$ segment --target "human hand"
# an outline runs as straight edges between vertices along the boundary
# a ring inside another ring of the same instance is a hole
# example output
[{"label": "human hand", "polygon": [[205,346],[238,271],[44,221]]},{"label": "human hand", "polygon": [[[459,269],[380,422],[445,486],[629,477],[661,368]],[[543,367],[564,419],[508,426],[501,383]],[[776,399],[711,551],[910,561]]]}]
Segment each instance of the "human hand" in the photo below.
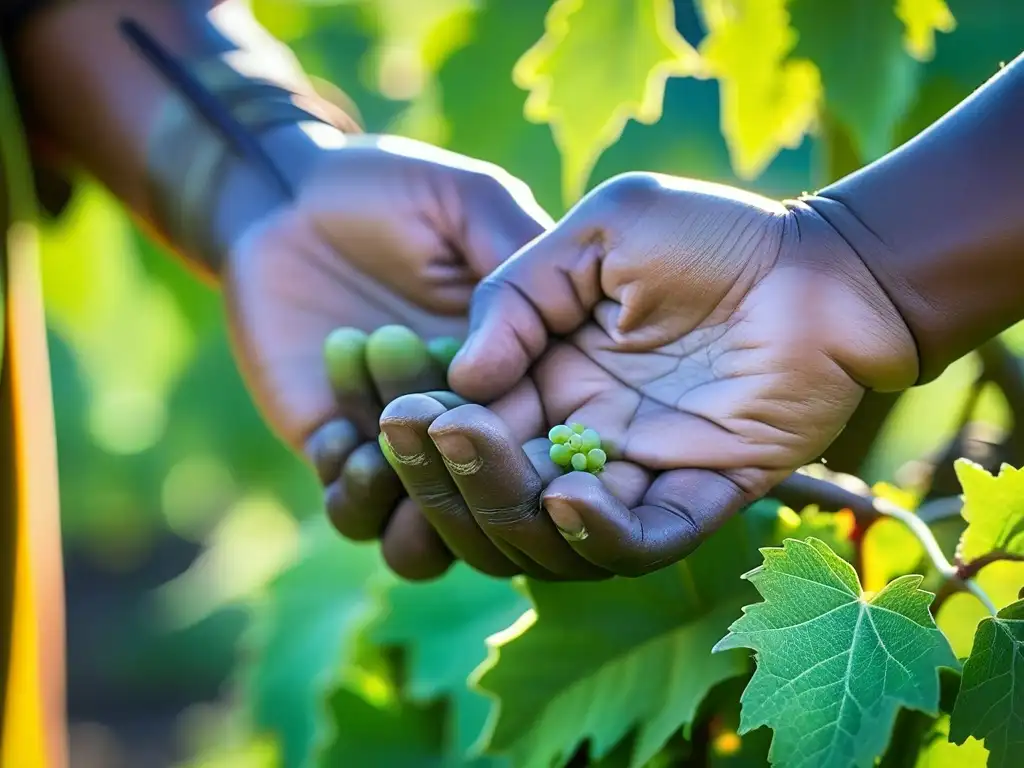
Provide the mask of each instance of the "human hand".
[{"label": "human hand", "polygon": [[[332,391],[324,360],[324,342],[333,329],[347,327],[369,332],[386,325],[403,324],[423,338],[464,337],[469,299],[476,282],[551,223],[523,184],[496,167],[409,140],[387,137],[350,137],[343,147],[325,152],[322,162],[301,188],[295,202],[252,227],[238,242],[225,263],[223,281],[230,325],[241,368],[262,411],[282,438],[318,460],[336,525],[346,535],[359,539],[371,538],[398,524],[416,530],[415,515],[400,503],[400,485],[381,456],[376,441],[381,405],[403,393],[445,388],[444,369],[426,363],[417,371],[404,366],[376,370],[362,352],[366,339],[353,341],[351,385]],[[361,507],[367,500],[339,498],[352,474],[381,501]],[[329,460],[323,457],[324,445],[334,446]]]},{"label": "human hand", "polygon": [[[482,535],[529,574],[542,578],[590,578],[608,574],[639,575],[681,559],[732,514],[764,494],[795,469],[816,459],[843,428],[868,387],[888,392],[912,385],[918,372],[914,341],[899,315],[856,254],[815,212],[797,202],[786,206],[726,187],[663,176],[628,174],[598,187],[555,227],[493,273],[477,290],[471,313],[471,335],[449,372],[449,382],[461,395],[491,405],[440,408],[421,396],[402,397],[385,408],[380,424],[399,459],[399,474],[443,539],[457,553]],[[546,429],[571,420],[598,430],[611,460],[600,474],[564,473],[546,457]]]}]

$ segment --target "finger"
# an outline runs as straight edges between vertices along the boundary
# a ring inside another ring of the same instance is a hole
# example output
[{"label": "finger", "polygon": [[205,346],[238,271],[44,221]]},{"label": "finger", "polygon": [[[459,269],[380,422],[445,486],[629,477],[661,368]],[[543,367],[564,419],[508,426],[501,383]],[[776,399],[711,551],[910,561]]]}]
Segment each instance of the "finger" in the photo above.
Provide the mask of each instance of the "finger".
[{"label": "finger", "polygon": [[731,516],[753,500],[739,485],[721,473],[702,469],[683,469],[666,472],[656,478],[638,506],[631,509],[618,499],[595,477],[586,473],[573,473],[554,480],[545,491],[543,500],[544,508],[575,551],[591,562],[618,575],[639,576],[677,562],[689,554]]},{"label": "finger", "polygon": [[[367,369],[383,405],[404,394],[446,388],[445,370],[440,367],[429,351],[426,343],[414,332],[405,326],[389,325],[378,329],[371,334],[366,343],[366,359]],[[379,410],[376,415],[379,421]]]},{"label": "finger", "polygon": [[328,422],[317,430],[308,440],[305,447],[305,453],[312,463],[322,484],[327,485],[338,478],[342,468],[351,453],[361,442],[358,431],[353,423],[345,419],[337,419]]},{"label": "finger", "polygon": [[550,336],[570,334],[585,321],[602,295],[599,279],[603,246],[596,240],[580,240],[572,225],[560,223],[557,227],[526,246],[479,285],[471,301],[469,337],[449,370],[449,379],[454,389],[472,399],[484,402],[496,399],[520,380],[546,347]]},{"label": "finger", "polygon": [[437,578],[447,571],[454,561],[452,553],[433,527],[423,515],[416,502],[407,498],[400,503],[388,522],[382,539],[381,548],[383,559],[398,576],[411,581],[423,581]]},{"label": "finger", "polygon": [[603,573],[576,553],[560,534],[549,517],[540,512],[540,496],[546,482],[562,473],[548,458],[546,440],[538,452],[537,443],[531,445],[532,460],[515,439],[509,427],[487,408],[471,404],[450,411],[438,417],[429,428],[429,435],[441,453],[452,477],[480,527],[495,541],[503,541],[529,557],[542,568],[561,578],[583,579],[600,578]]},{"label": "finger", "polygon": [[367,334],[355,328],[343,327],[330,332],[324,343],[324,358],[328,377],[338,403],[338,411],[353,422],[363,436],[368,437],[376,434],[376,425],[381,406],[377,398],[366,361]]},{"label": "finger", "polygon": [[512,576],[522,571],[479,527],[428,434],[428,429],[433,421],[449,409],[444,405],[428,395],[408,395],[391,402],[382,413],[380,425],[393,461],[393,466],[410,497],[418,504],[424,515],[451,551],[475,569],[493,576]]},{"label": "finger", "polygon": [[400,499],[404,495],[401,483],[376,443],[364,443],[353,451],[343,468],[340,479],[327,488],[327,511],[333,525],[346,538],[356,541],[377,540],[383,531],[389,517]]}]

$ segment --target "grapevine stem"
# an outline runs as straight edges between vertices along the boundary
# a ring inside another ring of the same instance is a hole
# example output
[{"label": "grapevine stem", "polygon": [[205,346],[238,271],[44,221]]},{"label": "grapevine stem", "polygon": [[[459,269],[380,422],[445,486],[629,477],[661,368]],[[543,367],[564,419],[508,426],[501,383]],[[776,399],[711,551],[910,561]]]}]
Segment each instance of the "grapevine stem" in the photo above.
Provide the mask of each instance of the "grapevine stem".
[{"label": "grapevine stem", "polygon": [[947,559],[930,528],[919,516],[883,498],[875,497],[871,503],[879,513],[896,519],[905,524],[921,543],[937,571],[948,581],[956,582],[978,599],[993,616],[997,613],[997,609],[990,597],[973,579],[961,579],[956,566]]}]

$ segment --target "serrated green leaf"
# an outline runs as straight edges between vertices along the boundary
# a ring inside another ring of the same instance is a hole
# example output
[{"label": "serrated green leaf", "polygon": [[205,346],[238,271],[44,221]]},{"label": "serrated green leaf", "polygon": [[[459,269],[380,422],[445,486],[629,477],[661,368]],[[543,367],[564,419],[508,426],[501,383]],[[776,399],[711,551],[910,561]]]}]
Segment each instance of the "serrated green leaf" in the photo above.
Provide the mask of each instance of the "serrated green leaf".
[{"label": "serrated green leaf", "polygon": [[422,584],[395,582],[388,587],[383,597],[386,607],[382,615],[366,630],[371,640],[383,646],[397,646],[405,649],[404,695],[410,700],[423,703],[446,699],[450,701],[448,730],[454,750],[459,754],[467,754],[480,736],[486,722],[490,704],[486,697],[468,687],[468,676],[485,660],[487,653],[486,638],[508,627],[530,607],[528,599],[508,581],[487,577],[459,563],[441,579]]},{"label": "serrated green leaf", "polygon": [[331,723],[327,744],[317,756],[316,764],[321,768],[338,768],[342,766],[373,768],[448,768],[443,742],[445,713],[443,705],[417,706],[409,703],[389,702],[378,704],[372,703],[349,689],[341,687],[331,693],[328,703],[328,717]]},{"label": "serrated green leaf", "polygon": [[895,14],[892,0],[792,0],[790,8],[792,24],[800,36],[792,56],[812,60],[820,71],[828,111],[849,130],[853,144],[864,164],[874,160],[892,149],[895,128],[912,104],[921,65],[907,53],[903,45],[904,28]]},{"label": "serrated green leaf", "polygon": [[708,34],[699,46],[704,75],[719,79],[721,99],[721,126],[737,176],[746,179],[755,179],[783,148],[794,148],[799,145],[815,120],[821,95],[821,85],[818,70],[811,61],[787,58],[797,41],[787,9],[787,0],[699,0],[698,6]]},{"label": "serrated green leaf", "polygon": [[601,760],[634,728],[638,728],[631,764],[639,767],[654,756],[673,733],[689,727],[705,694],[715,683],[743,673],[749,664],[744,653],[711,656],[710,649],[725,627],[729,616],[751,594],[738,576],[757,559],[756,546],[770,535],[775,519],[737,517],[683,562],[639,579],[618,579],[594,584],[530,583],[535,609],[501,637],[493,638],[497,651],[479,678],[479,686],[500,700],[490,736],[490,750],[508,754],[516,768],[529,768],[561,764],[588,738],[590,758]]},{"label": "serrated green leaf", "polygon": [[905,27],[904,44],[908,52],[920,61],[930,60],[935,54],[935,32],[950,33],[956,28],[956,21],[945,0],[896,0],[896,15]]},{"label": "serrated green leaf", "polygon": [[515,85],[530,92],[523,111],[530,121],[549,123],[563,159],[563,195],[568,203],[580,197],[599,155],[616,141],[629,118],[648,124],[660,119],[665,80],[669,77],[697,72],[697,52],[679,35],[674,26],[674,8],[671,0],[555,0],[546,16],[544,36],[519,59],[512,72]]},{"label": "serrated green leaf", "polygon": [[353,648],[351,640],[374,610],[374,599],[366,589],[367,580],[382,567],[378,548],[349,543],[333,532],[322,518],[314,518],[303,531],[305,545],[298,560],[272,582],[264,598],[255,606],[251,645],[253,665],[243,670],[243,685],[255,733],[274,735],[280,744],[283,768],[299,768],[308,764],[317,731],[323,720],[323,700],[329,682],[340,671]]},{"label": "serrated green leaf", "polygon": [[983,740],[990,754],[988,768],[1009,768],[1020,763],[1020,752],[1024,745],[1024,600],[1020,600],[999,611],[996,617],[990,617],[979,624],[971,654],[964,665],[961,686],[950,722],[950,741],[961,745],[971,736]]},{"label": "serrated green leaf", "polygon": [[962,536],[958,552],[961,558],[967,562],[994,551],[1024,555],[1024,471],[1004,464],[997,475],[992,475],[979,465],[964,459],[959,459],[955,464],[956,473],[964,492],[964,503],[962,514],[968,525]]},{"label": "serrated green leaf", "polygon": [[901,705],[937,715],[939,698],[939,667],[957,668],[958,662],[927,610],[934,596],[918,589],[922,577],[905,575],[871,597],[862,592],[855,570],[819,540],[788,540],[779,548],[763,549],[764,564],[746,575],[765,600],[747,607],[714,650],[750,648],[756,652],[757,668],[743,695],[740,734],[765,725],[775,730],[770,755],[773,765],[806,768],[868,768],[885,748]]}]

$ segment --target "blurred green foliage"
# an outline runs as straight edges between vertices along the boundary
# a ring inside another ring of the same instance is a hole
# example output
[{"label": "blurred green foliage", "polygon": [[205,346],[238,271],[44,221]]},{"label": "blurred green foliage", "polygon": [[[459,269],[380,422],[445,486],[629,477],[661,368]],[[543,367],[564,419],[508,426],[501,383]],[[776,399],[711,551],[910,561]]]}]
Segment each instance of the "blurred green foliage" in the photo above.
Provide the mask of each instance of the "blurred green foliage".
[{"label": "blurred green foliage", "polygon": [[[458,569],[427,587],[394,584],[383,572],[373,547],[345,545],[323,526],[315,478],[263,425],[232,361],[218,295],[145,238],[105,192],[85,182],[66,217],[43,228],[44,282],[49,317],[66,551],[94,571],[136,579],[143,601],[113,610],[105,626],[89,632],[89,648],[108,650],[94,675],[118,694],[234,679],[223,691],[237,727],[214,728],[215,736],[189,735],[199,766],[301,766],[308,757],[325,766],[489,765],[491,758],[462,758],[480,735],[494,732],[486,700],[464,683],[486,653],[484,637],[510,626],[531,604],[514,588]],[[638,0],[629,14],[620,0],[452,0],[252,0],[256,14],[327,90],[353,106],[368,131],[402,133],[497,163],[529,182],[541,203],[556,217],[584,190],[621,171],[649,170],[745,185],[777,198],[813,189],[876,158],[943,114],[1024,47],[1024,5],[1014,0],[832,0]],[[956,364],[941,379],[902,398],[864,470],[867,480],[892,479],[902,464],[933,451],[949,439],[978,364],[972,356]],[[594,726],[575,721],[567,733],[542,734],[551,752],[567,759]],[[999,392],[986,390],[977,409],[977,418],[1005,429],[1010,418]],[[755,733],[740,747],[711,752],[710,764],[738,766],[755,735],[761,757],[765,740]],[[196,551],[170,573],[159,566],[169,540],[186,542]],[[601,765],[628,765],[631,748],[614,750],[618,737],[600,746]],[[685,720],[681,716],[651,736],[641,731],[645,757]],[[704,716],[700,695],[687,708],[686,722]],[[1024,335],[1018,329],[1006,336],[1021,351]],[[703,694],[720,677],[710,669]]]}]

